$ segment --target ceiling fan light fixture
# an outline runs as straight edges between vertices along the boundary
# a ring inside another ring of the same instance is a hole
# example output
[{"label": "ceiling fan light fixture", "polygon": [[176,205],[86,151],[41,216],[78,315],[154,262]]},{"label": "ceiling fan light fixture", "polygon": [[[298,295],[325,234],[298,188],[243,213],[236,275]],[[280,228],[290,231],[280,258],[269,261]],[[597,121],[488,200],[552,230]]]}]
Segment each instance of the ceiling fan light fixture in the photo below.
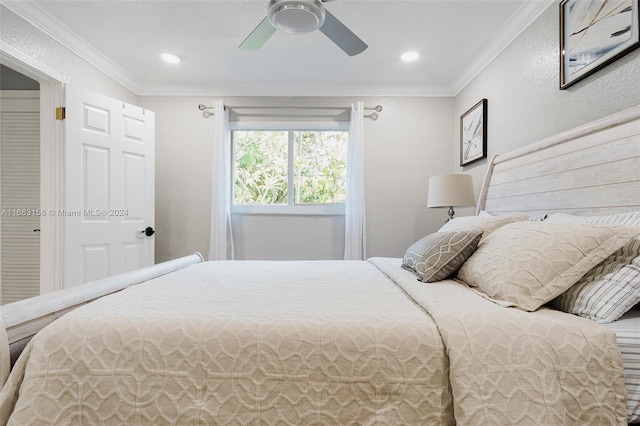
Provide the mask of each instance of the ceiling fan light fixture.
[{"label": "ceiling fan light fixture", "polygon": [[268,18],[270,23],[276,28],[284,32],[291,34],[303,34],[311,32],[319,28],[323,25],[325,18],[325,10],[320,0],[271,0],[268,7]]}]

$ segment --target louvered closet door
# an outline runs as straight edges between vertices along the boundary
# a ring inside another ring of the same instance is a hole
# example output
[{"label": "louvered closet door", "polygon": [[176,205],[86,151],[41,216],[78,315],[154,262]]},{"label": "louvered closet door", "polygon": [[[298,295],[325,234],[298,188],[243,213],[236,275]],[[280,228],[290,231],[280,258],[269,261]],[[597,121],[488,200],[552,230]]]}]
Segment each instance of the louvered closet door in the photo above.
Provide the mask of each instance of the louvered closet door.
[{"label": "louvered closet door", "polygon": [[25,95],[33,97],[26,99],[16,92],[15,97],[5,90],[0,97],[1,128],[0,133],[0,154],[1,158],[0,197],[2,212],[0,231],[1,244],[0,303],[5,304],[40,294],[40,218],[37,214],[40,204],[40,146],[39,123],[39,97],[37,92]]}]

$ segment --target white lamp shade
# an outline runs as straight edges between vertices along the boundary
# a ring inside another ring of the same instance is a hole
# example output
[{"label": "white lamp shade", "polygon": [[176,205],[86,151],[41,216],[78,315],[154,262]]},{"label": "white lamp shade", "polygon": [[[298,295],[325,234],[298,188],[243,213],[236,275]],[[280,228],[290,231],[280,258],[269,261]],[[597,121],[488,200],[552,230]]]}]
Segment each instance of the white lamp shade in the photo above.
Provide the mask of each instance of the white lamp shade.
[{"label": "white lamp shade", "polygon": [[475,206],[475,199],[472,176],[467,174],[444,174],[432,176],[429,180],[428,199],[427,207],[441,207],[464,206]]}]

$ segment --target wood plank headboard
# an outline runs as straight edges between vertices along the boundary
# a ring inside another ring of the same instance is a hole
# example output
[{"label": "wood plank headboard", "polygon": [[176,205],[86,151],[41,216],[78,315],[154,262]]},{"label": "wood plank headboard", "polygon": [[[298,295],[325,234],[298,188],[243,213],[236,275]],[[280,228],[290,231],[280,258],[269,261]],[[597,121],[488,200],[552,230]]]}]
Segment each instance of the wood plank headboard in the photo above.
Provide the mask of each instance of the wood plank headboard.
[{"label": "wood plank headboard", "polygon": [[479,198],[478,209],[497,215],[521,212],[536,216],[560,212],[579,215],[605,215],[640,210],[640,106],[636,106],[500,156],[494,157],[489,166]]}]

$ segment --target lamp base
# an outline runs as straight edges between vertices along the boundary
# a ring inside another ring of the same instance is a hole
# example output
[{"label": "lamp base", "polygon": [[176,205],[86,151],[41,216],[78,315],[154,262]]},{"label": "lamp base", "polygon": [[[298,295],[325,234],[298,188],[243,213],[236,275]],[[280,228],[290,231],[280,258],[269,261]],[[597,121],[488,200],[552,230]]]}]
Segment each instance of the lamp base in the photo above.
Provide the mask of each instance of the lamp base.
[{"label": "lamp base", "polygon": [[455,213],[453,206],[449,206],[448,213],[449,219],[448,219],[444,222],[446,223],[450,221],[453,220]]}]

